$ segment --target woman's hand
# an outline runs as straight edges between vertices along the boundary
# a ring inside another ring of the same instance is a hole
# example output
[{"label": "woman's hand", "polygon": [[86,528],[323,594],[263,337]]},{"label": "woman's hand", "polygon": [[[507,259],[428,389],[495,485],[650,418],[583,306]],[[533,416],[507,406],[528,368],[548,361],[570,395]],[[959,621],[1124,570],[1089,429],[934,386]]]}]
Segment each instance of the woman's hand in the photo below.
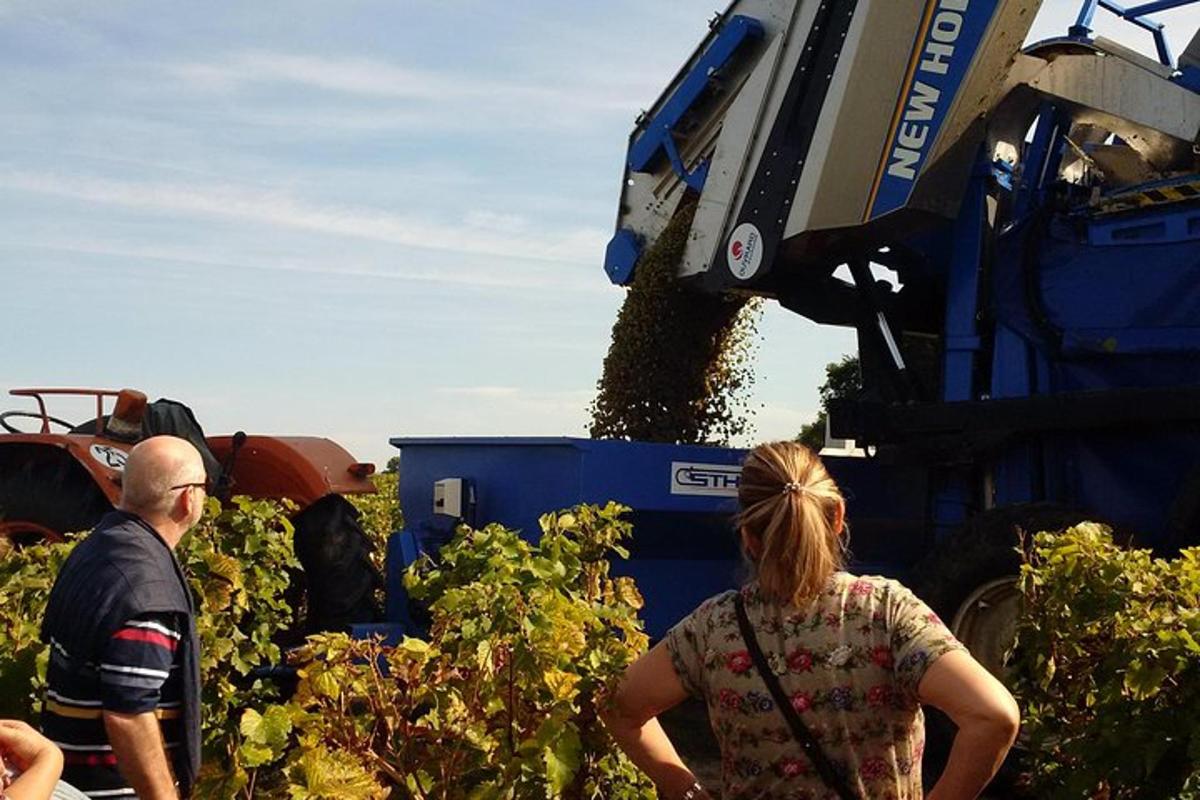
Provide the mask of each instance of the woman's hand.
[{"label": "woman's hand", "polygon": [[61,758],[61,754],[53,743],[25,722],[13,720],[0,720],[0,757],[4,758],[4,763],[10,764],[19,770],[26,771],[35,763],[42,759]]},{"label": "woman's hand", "polygon": [[55,745],[26,723],[13,720],[0,720],[0,770],[5,765],[10,765],[20,771],[19,777],[4,789],[12,800],[30,800],[48,798],[61,773],[63,762],[62,752]]}]

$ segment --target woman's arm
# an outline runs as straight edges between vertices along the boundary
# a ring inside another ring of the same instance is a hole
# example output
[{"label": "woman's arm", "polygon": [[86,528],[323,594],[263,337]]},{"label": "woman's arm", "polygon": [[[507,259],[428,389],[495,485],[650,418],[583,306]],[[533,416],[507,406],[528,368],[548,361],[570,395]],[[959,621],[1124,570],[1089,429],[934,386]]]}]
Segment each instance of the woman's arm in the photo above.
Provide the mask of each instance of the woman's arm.
[{"label": "woman's arm", "polygon": [[946,768],[928,796],[928,800],[972,800],[980,794],[997,771],[1016,737],[1020,721],[1019,708],[1009,691],[970,655],[962,651],[952,651],[941,656],[929,666],[918,687],[919,700],[944,711],[959,727]]},{"label": "woman's arm", "polygon": [[48,800],[62,772],[63,758],[61,751],[51,742],[25,723],[11,720],[0,720],[0,753],[3,757],[2,763],[10,763],[22,772],[4,791],[11,800]]},{"label": "woman's arm", "polygon": [[[688,696],[675,671],[665,643],[660,643],[628,667],[617,690],[599,714],[613,738],[630,759],[655,783],[665,800],[678,800],[697,784],[695,776],[683,763],[657,720],[657,715],[679,704]],[[702,791],[692,796],[699,800],[709,800],[709,795]]]}]

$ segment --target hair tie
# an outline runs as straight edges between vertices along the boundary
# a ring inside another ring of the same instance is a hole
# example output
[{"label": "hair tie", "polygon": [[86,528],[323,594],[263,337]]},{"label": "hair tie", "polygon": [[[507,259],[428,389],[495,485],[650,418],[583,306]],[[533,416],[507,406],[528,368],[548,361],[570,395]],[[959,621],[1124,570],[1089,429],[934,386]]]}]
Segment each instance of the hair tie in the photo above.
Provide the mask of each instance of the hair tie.
[{"label": "hair tie", "polygon": [[809,489],[797,482],[788,482],[783,485],[783,493],[787,494],[790,493],[809,493]]}]

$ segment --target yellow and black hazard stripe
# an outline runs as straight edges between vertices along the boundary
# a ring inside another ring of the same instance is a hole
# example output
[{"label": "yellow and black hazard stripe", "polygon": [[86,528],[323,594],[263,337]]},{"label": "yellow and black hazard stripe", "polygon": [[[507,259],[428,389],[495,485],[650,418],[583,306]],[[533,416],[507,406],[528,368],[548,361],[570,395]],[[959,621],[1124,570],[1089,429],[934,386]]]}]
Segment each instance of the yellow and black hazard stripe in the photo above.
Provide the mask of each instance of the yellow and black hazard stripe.
[{"label": "yellow and black hazard stripe", "polygon": [[1098,215],[1105,215],[1169,204],[1196,200],[1200,199],[1200,178],[1193,177],[1175,184],[1170,184],[1113,195],[1099,200],[1091,206]]}]

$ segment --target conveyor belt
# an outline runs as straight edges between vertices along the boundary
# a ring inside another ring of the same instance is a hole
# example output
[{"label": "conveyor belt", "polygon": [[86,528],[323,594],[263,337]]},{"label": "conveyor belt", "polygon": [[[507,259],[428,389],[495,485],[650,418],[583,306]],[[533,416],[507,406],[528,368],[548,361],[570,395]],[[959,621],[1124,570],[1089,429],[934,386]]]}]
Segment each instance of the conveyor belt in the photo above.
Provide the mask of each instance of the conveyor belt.
[{"label": "conveyor belt", "polygon": [[1175,183],[1167,183],[1149,187],[1142,187],[1134,190],[1103,197],[1092,205],[1092,210],[1099,216],[1200,199],[1200,177],[1190,176]]}]

